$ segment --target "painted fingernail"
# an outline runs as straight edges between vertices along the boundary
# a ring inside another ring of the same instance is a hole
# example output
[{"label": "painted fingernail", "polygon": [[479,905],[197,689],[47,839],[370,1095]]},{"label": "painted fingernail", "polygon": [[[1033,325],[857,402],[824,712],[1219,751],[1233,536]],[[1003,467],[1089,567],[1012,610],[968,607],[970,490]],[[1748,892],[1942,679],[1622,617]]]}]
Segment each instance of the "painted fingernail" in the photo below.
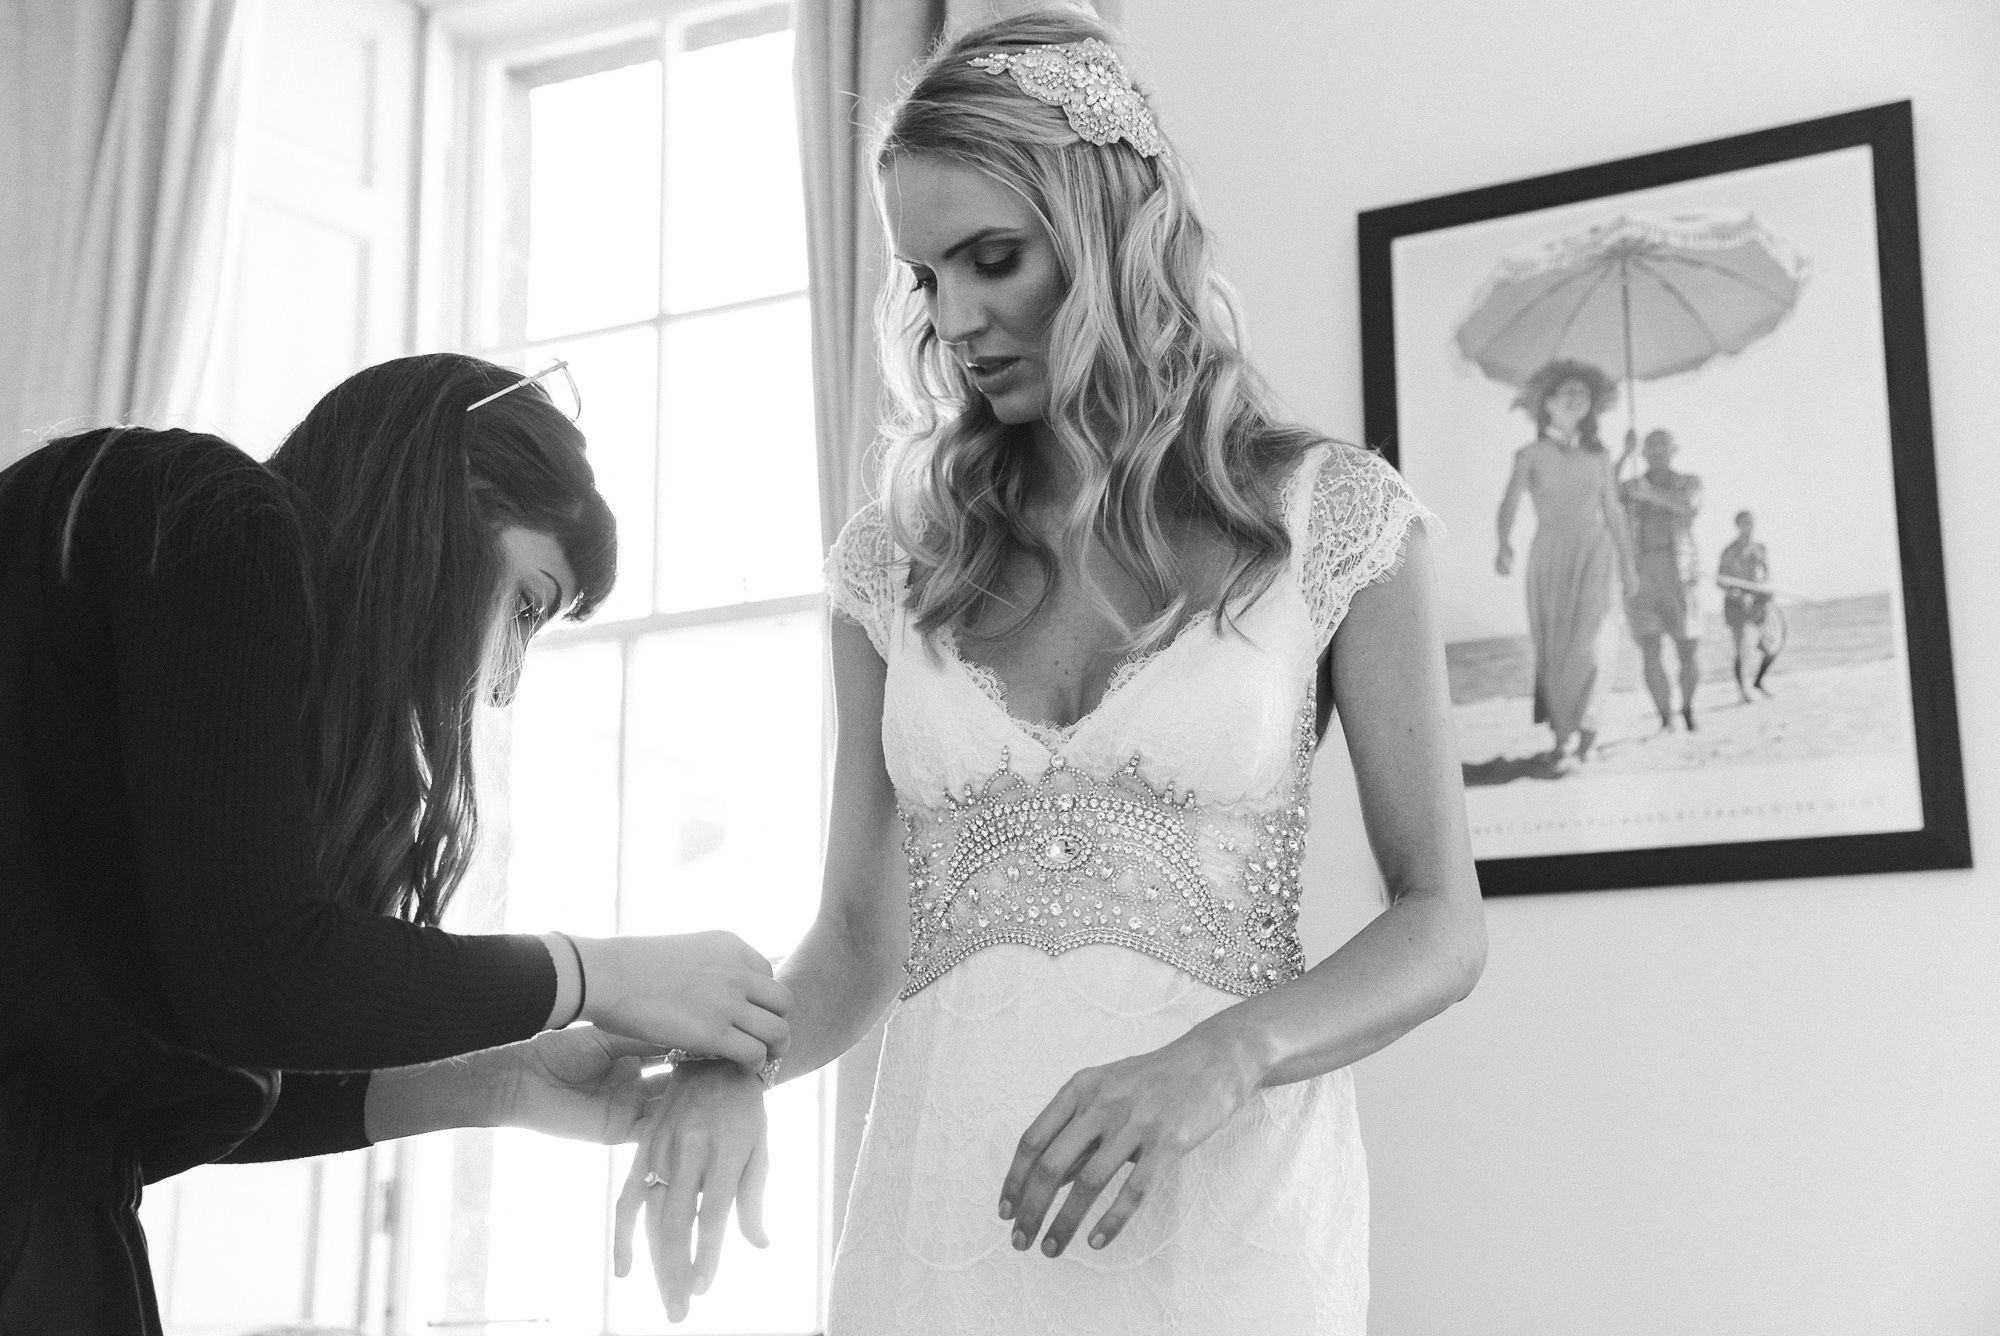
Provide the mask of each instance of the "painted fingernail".
[{"label": "painted fingernail", "polygon": [[1029,1245],[1029,1238],[1025,1231],[1017,1230],[1013,1234],[1013,1246],[1018,1250],[1026,1250]]},{"label": "painted fingernail", "polygon": [[1097,1233],[1092,1235],[1089,1241],[1089,1246],[1094,1249],[1101,1249],[1107,1244],[1108,1240],[1105,1234],[1101,1233]]},{"label": "painted fingernail", "polygon": [[1006,1220],[1011,1219],[1013,1215],[1013,1207],[1010,1201],[1003,1199],[999,1202],[998,1211],[999,1218]]},{"label": "painted fingernail", "polygon": [[1044,1239],[1042,1250],[1047,1257],[1055,1257],[1061,1252],[1061,1245],[1055,1237],[1049,1236]]}]

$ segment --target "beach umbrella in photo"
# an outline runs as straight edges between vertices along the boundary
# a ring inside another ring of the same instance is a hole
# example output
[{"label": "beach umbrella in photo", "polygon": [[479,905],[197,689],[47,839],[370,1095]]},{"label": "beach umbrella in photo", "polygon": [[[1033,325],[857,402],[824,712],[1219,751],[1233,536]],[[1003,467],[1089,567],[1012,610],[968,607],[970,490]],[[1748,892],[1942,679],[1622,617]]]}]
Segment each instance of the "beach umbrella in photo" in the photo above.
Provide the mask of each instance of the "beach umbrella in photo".
[{"label": "beach umbrella in photo", "polygon": [[1486,374],[1509,385],[1523,386],[1537,369],[1560,357],[1588,361],[1625,382],[1629,425],[1637,429],[1633,383],[1691,371],[1721,355],[1738,353],[1776,328],[1795,307],[1809,264],[1744,211],[1704,211],[1676,213],[1631,213],[1503,259],[1456,332],[1457,348]]}]

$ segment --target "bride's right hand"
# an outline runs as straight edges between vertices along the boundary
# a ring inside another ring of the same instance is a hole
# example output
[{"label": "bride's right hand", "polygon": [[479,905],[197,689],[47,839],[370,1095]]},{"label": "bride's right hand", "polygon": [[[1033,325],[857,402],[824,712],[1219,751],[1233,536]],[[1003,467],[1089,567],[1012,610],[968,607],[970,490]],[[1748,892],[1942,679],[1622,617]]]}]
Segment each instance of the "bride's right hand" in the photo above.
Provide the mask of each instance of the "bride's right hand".
[{"label": "bride's right hand", "polygon": [[784,1018],[793,1005],[790,989],[775,980],[770,962],[731,932],[713,931],[682,935],[575,939],[584,973],[584,1018],[608,1032],[658,1045],[661,1052],[674,1048],[725,1058],[753,1074],[769,1059],[781,1056],[789,1042],[789,1027]]},{"label": "bride's right hand", "polygon": [[651,1113],[615,1208],[613,1249],[614,1273],[622,1278],[631,1271],[633,1235],[642,1204],[648,1211],[647,1231],[656,1284],[671,1323],[685,1318],[690,1296],[705,1293],[715,1277],[732,1202],[741,1234],[757,1248],[769,1246],[762,1224],[763,1191],[768,1170],[767,1127],[763,1081],[723,1062],[697,1061],[680,1064],[670,1073]]}]

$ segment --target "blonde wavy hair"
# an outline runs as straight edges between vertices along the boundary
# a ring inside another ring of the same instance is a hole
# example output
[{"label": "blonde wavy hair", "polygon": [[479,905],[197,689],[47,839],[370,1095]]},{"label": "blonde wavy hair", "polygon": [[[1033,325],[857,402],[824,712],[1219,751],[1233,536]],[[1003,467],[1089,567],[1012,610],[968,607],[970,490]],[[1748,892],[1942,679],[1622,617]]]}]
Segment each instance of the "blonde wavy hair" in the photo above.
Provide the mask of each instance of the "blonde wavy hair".
[{"label": "blonde wavy hair", "polygon": [[[1031,621],[1057,581],[1059,547],[1078,571],[1093,536],[1143,586],[1151,616],[1136,628],[1096,588],[1090,597],[1128,633],[1128,650],[1155,649],[1197,610],[1169,535],[1168,524],[1190,525],[1222,537],[1235,557],[1207,607],[1220,630],[1271,584],[1291,550],[1280,508],[1285,467],[1322,437],[1275,419],[1268,392],[1242,353],[1238,313],[1228,287],[1216,272],[1191,186],[1172,151],[1143,159],[1128,143],[1096,146],[1075,135],[1062,110],[1035,100],[1008,78],[972,65],[978,55],[1113,35],[1091,17],[1074,11],[1027,12],[947,39],[917,72],[907,92],[887,112],[875,147],[875,197],[886,222],[884,177],[905,156],[926,155],[972,167],[1019,193],[1050,232],[1066,289],[1050,321],[1048,427],[1079,481],[1054,544],[1026,522],[1031,462],[1027,426],[1002,424],[975,388],[961,362],[938,340],[920,294],[897,282],[884,283],[875,315],[882,372],[893,402],[883,428],[885,511],[891,534],[912,564],[909,596],[917,629],[933,639],[944,626],[981,625],[982,633],[1005,633]],[[1002,570],[1011,554],[1025,551],[1040,566],[1042,590],[1031,605],[1010,604],[1019,615],[996,632],[984,624],[998,602]]]}]

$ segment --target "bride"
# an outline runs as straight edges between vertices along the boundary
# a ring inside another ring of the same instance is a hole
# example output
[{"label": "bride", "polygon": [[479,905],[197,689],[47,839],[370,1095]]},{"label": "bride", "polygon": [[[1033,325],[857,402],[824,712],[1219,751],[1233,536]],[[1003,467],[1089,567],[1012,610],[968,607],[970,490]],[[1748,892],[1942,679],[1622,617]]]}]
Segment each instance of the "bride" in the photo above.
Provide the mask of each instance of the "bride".
[{"label": "bride", "polygon": [[[1365,1324],[1367,1187],[1349,1067],[1467,994],[1484,964],[1485,930],[1464,821],[1422,509],[1380,457],[1279,420],[1241,352],[1182,166],[1094,20],[1051,11],[972,30],[936,52],[888,117],[875,160],[884,220],[907,283],[884,294],[880,357],[895,394],[883,496],[851,520],[828,561],[839,744],[820,912],[779,976],[796,994],[786,1079],[832,1061],[889,1009],[881,1066],[833,1275],[829,1333],[1252,1331],[1359,1333]],[[732,1063],[685,1061],[675,1071],[620,1202],[618,1266],[628,1267],[634,1214],[646,1205],[659,1282],[674,1321],[712,1279],[732,1198],[756,1236],[764,1086]],[[1297,931],[1311,762],[1331,709],[1340,715],[1390,905],[1332,957],[1307,969]]]}]

